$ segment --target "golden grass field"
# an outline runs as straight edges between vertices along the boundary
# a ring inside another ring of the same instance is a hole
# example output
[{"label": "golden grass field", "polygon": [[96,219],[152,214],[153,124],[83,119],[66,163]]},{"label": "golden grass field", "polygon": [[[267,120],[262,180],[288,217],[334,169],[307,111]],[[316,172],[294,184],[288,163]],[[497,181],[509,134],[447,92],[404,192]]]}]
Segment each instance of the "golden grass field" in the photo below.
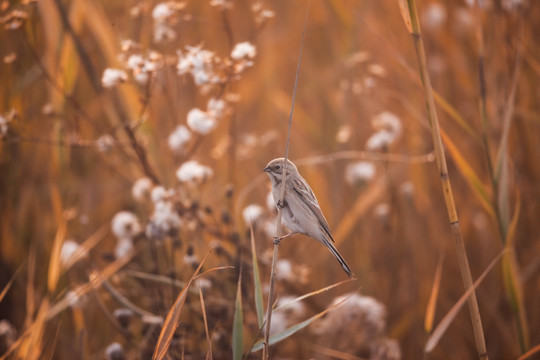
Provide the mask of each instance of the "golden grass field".
[{"label": "golden grass field", "polygon": [[[277,210],[269,200],[270,180],[262,170],[271,159],[284,156],[302,31],[305,35],[291,130],[289,156],[316,194],[338,248],[357,276],[351,282],[325,246],[300,234],[280,242],[276,267],[269,359],[532,359],[540,357],[540,45],[540,4],[535,0],[382,1],[311,0],[304,30],[308,1],[198,0],[160,2],[155,0],[25,0],[0,2],[0,359],[263,359],[261,326],[268,299]],[[473,282],[481,277],[473,297],[462,298],[468,272]],[[472,326],[471,315],[481,318],[482,328]]]}]

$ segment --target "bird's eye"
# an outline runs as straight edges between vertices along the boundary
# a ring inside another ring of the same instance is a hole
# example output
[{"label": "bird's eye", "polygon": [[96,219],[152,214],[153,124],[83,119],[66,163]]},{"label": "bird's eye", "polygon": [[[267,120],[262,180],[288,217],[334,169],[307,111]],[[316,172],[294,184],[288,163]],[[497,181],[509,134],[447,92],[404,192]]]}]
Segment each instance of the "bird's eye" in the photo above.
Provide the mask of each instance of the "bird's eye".
[{"label": "bird's eye", "polygon": [[276,166],[276,170],[278,170],[282,168],[280,167],[282,166],[278,165]]}]

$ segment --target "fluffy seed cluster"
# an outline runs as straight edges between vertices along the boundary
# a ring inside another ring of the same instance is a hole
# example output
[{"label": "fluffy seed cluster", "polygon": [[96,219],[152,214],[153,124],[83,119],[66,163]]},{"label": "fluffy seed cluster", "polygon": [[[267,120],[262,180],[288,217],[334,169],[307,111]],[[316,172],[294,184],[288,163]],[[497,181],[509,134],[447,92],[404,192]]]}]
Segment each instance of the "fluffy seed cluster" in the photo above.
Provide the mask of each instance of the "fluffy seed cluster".
[{"label": "fluffy seed cluster", "polygon": [[178,213],[175,208],[174,203],[166,197],[156,197],[156,201],[154,203],[154,210],[146,228],[146,236],[151,239],[161,240],[166,236],[178,231],[182,225],[182,221]]},{"label": "fluffy seed cluster", "polygon": [[221,62],[212,51],[206,50],[200,46],[194,47],[190,46],[186,46],[184,52],[179,50],[178,53],[178,57],[177,70],[179,75],[191,74],[196,85],[199,86],[218,83],[220,81],[220,77],[214,72],[214,64]]},{"label": "fluffy seed cluster", "polygon": [[112,68],[108,68],[104,70],[101,81],[104,88],[112,88],[116,86],[121,83],[128,81],[128,76],[126,72],[121,69]]},{"label": "fluffy seed cluster", "polygon": [[81,249],[81,247],[76,241],[72,240],[66,240],[62,245],[60,256],[60,261],[63,267],[65,267],[70,264],[82,258],[87,256],[87,252]]},{"label": "fluffy seed cluster", "polygon": [[112,221],[112,229],[113,233],[117,238],[122,239],[132,239],[141,232],[141,226],[138,219],[134,213],[127,211],[122,211],[117,213],[114,217]]},{"label": "fluffy seed cluster", "polygon": [[190,182],[201,183],[205,181],[214,174],[211,168],[203,165],[194,160],[190,160],[182,164],[179,168],[176,173],[177,178],[182,182]]},{"label": "fluffy seed cluster", "polygon": [[151,179],[147,177],[144,177],[140,178],[133,184],[132,189],[132,195],[134,199],[140,202],[144,201],[150,198],[150,194],[152,190],[153,184]]},{"label": "fluffy seed cluster", "polygon": [[264,209],[260,206],[256,204],[251,204],[244,208],[242,212],[243,218],[246,225],[255,224],[262,216],[264,212]]},{"label": "fluffy seed cluster", "polygon": [[161,43],[171,41],[176,39],[177,35],[176,31],[173,28],[178,21],[177,17],[180,11],[184,9],[186,5],[185,2],[171,1],[157,3],[152,12],[152,18],[154,22],[153,37],[154,42]]},{"label": "fluffy seed cluster", "polygon": [[276,334],[281,332],[294,325],[302,320],[306,313],[306,308],[304,304],[300,301],[295,301],[295,298],[291,296],[285,296],[279,298],[277,303],[277,307],[281,308],[280,310],[275,312],[272,316],[272,320],[270,328],[270,334]]},{"label": "fluffy seed cluster", "polygon": [[373,298],[355,293],[350,293],[338,297],[334,299],[331,306],[339,305],[332,310],[311,329],[314,334],[319,335],[319,341],[325,345],[330,345],[337,350],[345,350],[358,354],[370,359],[380,359],[375,355],[388,354],[384,359],[397,360],[402,357],[396,342],[385,337],[386,311],[385,306]]},{"label": "fluffy seed cluster", "polygon": [[375,175],[376,169],[372,162],[363,161],[352,163],[353,164],[348,164],[345,170],[345,178],[347,182],[351,185],[363,185],[372,179]]},{"label": "fluffy seed cluster", "polygon": [[191,137],[191,133],[189,129],[184,125],[178,125],[174,130],[168,137],[168,143],[169,149],[175,153],[180,154],[184,149],[186,144],[190,141]]},{"label": "fluffy seed cluster", "polygon": [[372,118],[371,122],[373,127],[376,131],[366,142],[366,148],[371,151],[385,151],[401,134],[402,127],[401,121],[396,115],[390,112],[384,112]]}]

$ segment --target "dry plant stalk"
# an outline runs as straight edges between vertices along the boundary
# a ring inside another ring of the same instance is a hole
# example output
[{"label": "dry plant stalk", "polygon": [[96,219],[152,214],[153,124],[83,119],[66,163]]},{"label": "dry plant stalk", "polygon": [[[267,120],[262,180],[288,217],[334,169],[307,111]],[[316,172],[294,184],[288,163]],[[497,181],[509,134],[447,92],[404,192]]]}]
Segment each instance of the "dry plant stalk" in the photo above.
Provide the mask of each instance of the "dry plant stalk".
[{"label": "dry plant stalk", "polygon": [[[277,259],[279,245],[281,238],[282,207],[278,207],[277,221],[276,228],[276,235],[274,239],[274,245],[271,272],[269,293],[267,309],[263,348],[263,360],[267,360],[269,356],[269,341],[273,299],[274,295],[275,277],[275,267]],[[289,115],[286,148],[283,163],[283,169],[286,169],[289,151],[292,120],[299,76],[306,26],[309,12],[310,2],[308,2],[303,28],[300,47],[294,86],[293,90],[291,110]],[[280,198],[279,203],[283,204],[284,200],[287,172],[283,171],[281,187],[280,188]]]},{"label": "dry plant stalk", "polygon": [[[448,171],[435,105],[433,92],[427,67],[426,57],[415,0],[407,0],[407,13],[402,11],[407,27],[414,41],[415,49],[428,112],[428,117],[434,145],[434,149],[441,180],[442,188],[449,218],[451,233],[455,243],[458,261],[463,283],[466,290],[470,289],[473,285],[470,269],[460,225],[457,213],[450,181]],[[468,302],[479,359],[488,359],[481,317],[475,291],[471,291]]]}]

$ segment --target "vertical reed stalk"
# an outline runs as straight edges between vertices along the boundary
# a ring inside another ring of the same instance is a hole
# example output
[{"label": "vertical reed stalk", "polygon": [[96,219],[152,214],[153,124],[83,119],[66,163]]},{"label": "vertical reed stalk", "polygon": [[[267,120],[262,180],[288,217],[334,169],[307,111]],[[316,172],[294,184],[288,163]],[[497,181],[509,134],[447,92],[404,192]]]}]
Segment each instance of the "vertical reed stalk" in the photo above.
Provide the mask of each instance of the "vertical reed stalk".
[{"label": "vertical reed stalk", "polygon": [[[434,145],[434,150],[440,175],[441,183],[450,223],[451,233],[454,240],[456,249],[459,266],[463,282],[466,289],[472,288],[473,283],[463,238],[454,200],[442,141],[440,133],[440,129],[435,106],[433,92],[427,67],[426,57],[415,0],[407,0],[409,21],[408,26],[413,39],[422,83],[428,112],[428,116]],[[488,359],[481,317],[475,292],[473,291],[469,297],[468,302],[479,359],[486,360]]]},{"label": "vertical reed stalk", "polygon": [[[263,346],[263,360],[267,360],[269,356],[269,340],[272,311],[272,307],[274,295],[275,277],[275,264],[276,264],[281,235],[282,207],[278,206],[278,210],[276,230],[276,235],[274,241],[274,245],[271,272],[269,292]],[[298,61],[292,98],[292,103],[288,123],[288,128],[285,154],[284,158],[283,169],[286,169],[286,165],[289,152],[291,130],[292,126],[292,119],[299,77],[302,53],[307,22],[309,12],[310,2],[308,2],[308,6],[306,12],[302,34]],[[282,180],[280,190],[280,203],[284,204],[285,187],[287,172],[283,170]]]}]

